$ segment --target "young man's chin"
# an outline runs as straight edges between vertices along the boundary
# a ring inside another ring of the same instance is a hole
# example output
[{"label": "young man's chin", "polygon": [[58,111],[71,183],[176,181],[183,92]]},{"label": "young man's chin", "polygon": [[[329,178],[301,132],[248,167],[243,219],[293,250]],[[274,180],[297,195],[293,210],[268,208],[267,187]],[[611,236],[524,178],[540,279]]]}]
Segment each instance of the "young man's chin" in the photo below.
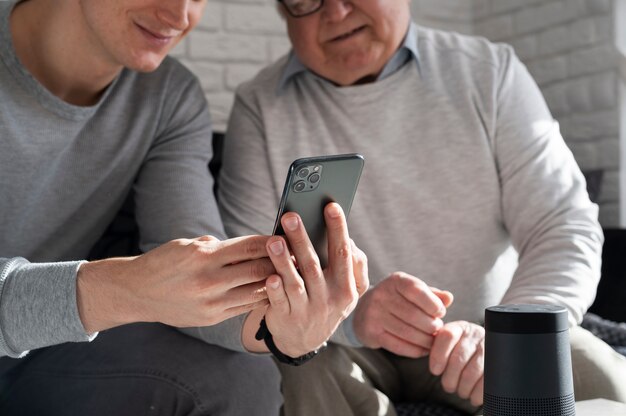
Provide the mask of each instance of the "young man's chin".
[{"label": "young man's chin", "polygon": [[139,72],[147,73],[155,71],[161,64],[165,58],[166,55],[159,55],[157,56],[144,57],[140,59],[136,59],[126,64],[125,67],[132,70]]}]

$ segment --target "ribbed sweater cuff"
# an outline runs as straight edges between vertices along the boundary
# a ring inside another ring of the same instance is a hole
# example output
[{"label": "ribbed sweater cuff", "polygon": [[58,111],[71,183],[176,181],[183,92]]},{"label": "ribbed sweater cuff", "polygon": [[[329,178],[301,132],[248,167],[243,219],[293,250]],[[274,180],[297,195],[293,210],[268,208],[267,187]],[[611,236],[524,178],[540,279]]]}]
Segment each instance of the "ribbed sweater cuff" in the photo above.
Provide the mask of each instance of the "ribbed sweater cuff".
[{"label": "ribbed sweater cuff", "polygon": [[97,334],[87,334],[79,317],[76,294],[76,275],[82,261],[51,263],[31,263],[22,258],[14,258],[7,262],[0,275],[0,355],[8,355],[14,357],[22,357],[32,349],[68,342],[91,341]]}]

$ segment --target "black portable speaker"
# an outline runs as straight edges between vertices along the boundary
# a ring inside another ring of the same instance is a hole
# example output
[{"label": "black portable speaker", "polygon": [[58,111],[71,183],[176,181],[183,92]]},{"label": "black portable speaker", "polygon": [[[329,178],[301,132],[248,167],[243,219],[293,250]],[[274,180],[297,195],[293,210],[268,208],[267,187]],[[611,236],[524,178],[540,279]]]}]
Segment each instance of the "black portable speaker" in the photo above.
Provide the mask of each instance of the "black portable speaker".
[{"label": "black portable speaker", "polygon": [[561,306],[543,305],[502,305],[487,308],[485,312],[485,332],[484,416],[575,416],[575,402],[573,384],[567,310]]}]

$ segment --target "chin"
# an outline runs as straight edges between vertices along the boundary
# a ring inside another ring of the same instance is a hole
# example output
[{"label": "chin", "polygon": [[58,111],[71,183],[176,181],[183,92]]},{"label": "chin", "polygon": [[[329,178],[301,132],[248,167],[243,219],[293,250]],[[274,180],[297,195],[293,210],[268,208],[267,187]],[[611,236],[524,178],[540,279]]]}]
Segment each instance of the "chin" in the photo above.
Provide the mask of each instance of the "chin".
[{"label": "chin", "polygon": [[162,55],[156,56],[155,55],[132,59],[123,66],[134,71],[146,73],[155,71],[161,64],[165,58],[166,55],[160,56]]}]

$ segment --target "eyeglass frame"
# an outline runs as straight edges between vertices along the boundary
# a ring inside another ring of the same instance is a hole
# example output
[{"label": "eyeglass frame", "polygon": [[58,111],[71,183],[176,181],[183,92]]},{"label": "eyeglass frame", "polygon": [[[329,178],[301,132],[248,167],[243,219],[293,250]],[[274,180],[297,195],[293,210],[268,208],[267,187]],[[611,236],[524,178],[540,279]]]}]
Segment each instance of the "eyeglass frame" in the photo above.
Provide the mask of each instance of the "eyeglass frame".
[{"label": "eyeglass frame", "polygon": [[282,4],[282,5],[289,15],[295,18],[299,18],[308,16],[313,14],[317,12],[322,8],[324,4],[324,0],[319,0],[319,6],[311,11],[304,14],[297,15],[292,12],[289,7],[285,4],[284,0],[277,0],[278,2]]}]

